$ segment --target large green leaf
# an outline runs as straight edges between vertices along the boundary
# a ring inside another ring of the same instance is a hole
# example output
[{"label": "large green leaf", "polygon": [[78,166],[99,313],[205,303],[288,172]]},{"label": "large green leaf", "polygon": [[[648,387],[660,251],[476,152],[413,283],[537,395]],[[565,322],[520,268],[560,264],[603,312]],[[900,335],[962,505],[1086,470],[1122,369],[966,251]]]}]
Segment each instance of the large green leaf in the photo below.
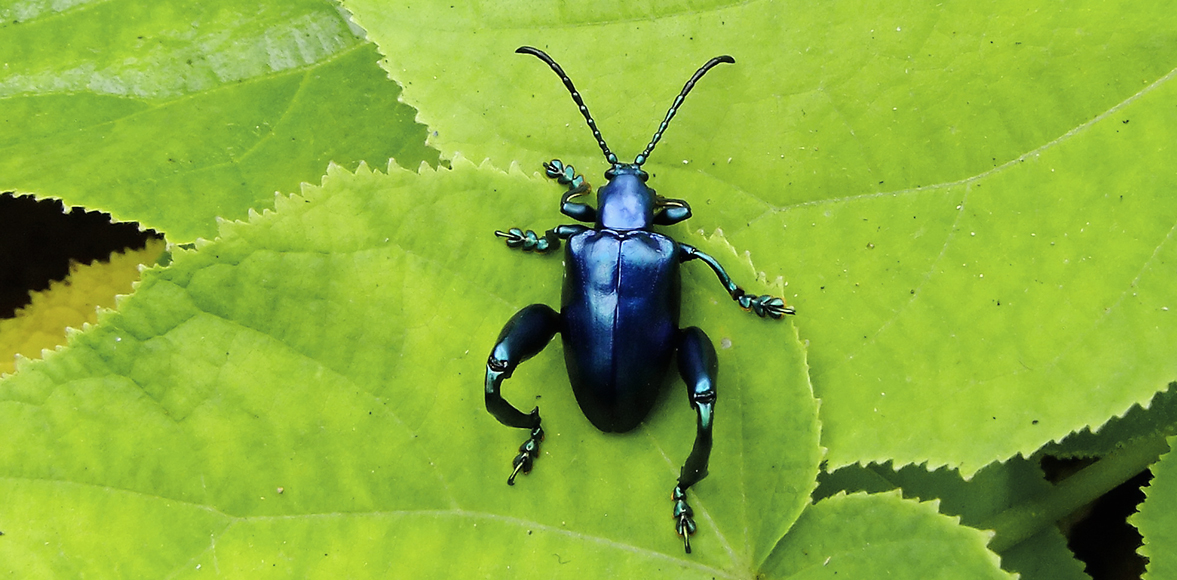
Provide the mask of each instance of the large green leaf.
[{"label": "large green leaf", "polygon": [[[808,365],[791,324],[756,319],[733,308],[708,272],[687,268],[685,323],[702,325],[720,347],[721,389],[712,475],[690,492],[702,526],[690,558],[670,531],[668,490],[691,443],[694,418],[677,385],[636,433],[614,437],[593,431],[569,394],[556,343],[507,384],[507,396],[523,408],[540,397],[549,434],[536,471],[511,489],[502,482],[522,433],[501,427],[481,409],[482,358],[506,318],[525,303],[558,301],[559,258],[514,255],[488,233],[495,226],[549,227],[557,217],[553,184],[464,162],[458,153],[502,167],[559,157],[577,164],[600,186],[601,156],[559,83],[539,61],[509,54],[520,43],[544,47],[566,65],[622,158],[641,150],[686,76],[709,57],[729,51],[739,62],[711,71],[687,101],[647,166],[659,191],[694,203],[696,217],[671,234],[717,255],[750,291],[782,291],[771,279],[785,273],[824,413],[823,439],[833,467],[872,459],[956,465],[965,473],[1122,413],[1173,378],[1167,308],[1172,296],[1172,174],[1164,155],[1177,114],[1170,105],[1174,17],[1161,8],[1095,3],[1083,6],[898,4],[566,5],[350,3],[454,171],[342,173],[244,224],[214,222],[270,207],[270,192],[319,176],[326,163],[428,158],[406,108],[392,114],[397,92],[328,4],[139,6],[117,1],[74,5],[1,5],[0,52],[16,68],[0,71],[4,187],[66,199],[162,229],[174,242],[221,235],[147,274],[139,292],[44,362],[29,363],[0,386],[0,532],[0,567],[15,576],[241,576],[684,577],[820,576],[999,577],[986,535],[895,495],[834,495],[806,508],[820,450]],[[957,494],[969,508],[1014,504],[990,501],[975,489]],[[1055,538],[1016,547],[1063,556]],[[771,278],[754,281],[743,251]]]},{"label": "large green leaf", "polygon": [[[672,570],[681,577],[737,577],[758,568],[810,499],[820,457],[816,403],[809,388],[803,349],[789,323],[760,319],[734,307],[706,269],[686,276],[686,321],[704,328],[718,345],[721,369],[712,475],[690,491],[701,528],[688,558],[673,531],[669,493],[693,441],[695,419],[681,384],[668,392],[645,425],[627,436],[598,433],[582,416],[568,387],[557,343],[521,368],[504,388],[509,398],[525,408],[541,396],[548,436],[536,469],[511,489],[504,482],[523,432],[499,426],[482,408],[484,356],[507,317],[531,301],[557,302],[559,258],[522,255],[503,246],[482,223],[533,225],[543,212],[527,202],[556,188],[539,177],[480,168],[459,159],[453,171],[332,172],[324,183],[243,224],[225,222],[218,240],[175,255],[171,266],[147,271],[137,292],[46,361],[26,362],[3,385],[0,415],[7,441],[0,449],[1,566],[17,576],[89,576],[294,575],[315,572],[356,577],[395,575],[526,577],[619,573],[627,577]],[[691,240],[724,261],[751,290],[772,290],[720,238]],[[464,209],[486,196],[497,200],[476,215]]]},{"label": "large green leaf", "polygon": [[172,243],[216,235],[216,218],[243,219],[249,210],[272,207],[274,191],[295,191],[301,181],[317,181],[331,160],[353,168],[363,159],[382,164],[391,156],[410,168],[437,156],[423,147],[425,129],[413,122],[413,111],[397,102],[398,90],[374,64],[378,57],[372,45],[355,36],[333,4],[314,0],[244,3],[223,1],[0,2],[0,150],[0,189],[61,199],[68,205],[104,210],[120,220],[135,221],[165,233]]},{"label": "large green leaf", "polygon": [[731,53],[738,63],[709,72],[684,105],[649,164],[656,189],[701,208],[691,227],[722,228],[734,245],[756,251],[758,266],[786,274],[801,336],[810,342],[814,388],[822,399],[823,437],[831,467],[870,461],[956,466],[967,476],[993,460],[1026,454],[1077,429],[1097,426],[1149,398],[1177,375],[1177,361],[1170,352],[1177,335],[1169,308],[1177,303],[1174,187],[1170,150],[1177,127],[1173,74],[1177,63],[1177,12],[1162,4],[1094,1],[1074,3],[1003,1],[979,7],[971,2],[784,3],[774,2],[659,4],[625,2],[537,5],[530,2],[386,5],[376,0],[345,1],[387,57],[385,65],[434,132],[430,141],[444,154],[505,162],[560,157],[595,175],[604,165],[587,128],[556,77],[537,59],[510,54],[519,45],[532,44],[553,53],[576,82],[612,147],[624,159],[640,150],[681,84],[696,66],[718,53]]}]

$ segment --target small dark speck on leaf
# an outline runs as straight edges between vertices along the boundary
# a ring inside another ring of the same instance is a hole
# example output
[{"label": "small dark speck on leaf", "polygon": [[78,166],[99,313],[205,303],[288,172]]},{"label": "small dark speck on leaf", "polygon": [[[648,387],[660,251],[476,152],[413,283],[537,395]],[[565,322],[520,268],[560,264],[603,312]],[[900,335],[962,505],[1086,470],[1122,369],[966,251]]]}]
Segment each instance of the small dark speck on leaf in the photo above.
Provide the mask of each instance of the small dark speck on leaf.
[{"label": "small dark speck on leaf", "polygon": [[1037,420],[1032,420],[1032,424],[1035,425],[1036,425],[1040,422]]},{"label": "small dark speck on leaf", "polygon": [[1126,119],[1121,122],[1124,124],[1128,124],[1130,120]]}]

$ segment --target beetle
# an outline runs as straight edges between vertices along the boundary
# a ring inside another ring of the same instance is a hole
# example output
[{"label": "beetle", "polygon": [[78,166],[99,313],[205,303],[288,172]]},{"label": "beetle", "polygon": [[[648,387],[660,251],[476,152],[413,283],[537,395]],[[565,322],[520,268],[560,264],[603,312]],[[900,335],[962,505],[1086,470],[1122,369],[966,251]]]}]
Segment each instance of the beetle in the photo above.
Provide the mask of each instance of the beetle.
[{"label": "beetle", "polygon": [[539,236],[533,231],[516,228],[495,232],[510,248],[539,253],[555,252],[566,239],[565,266],[560,313],[542,303],[524,307],[507,322],[487,359],[485,379],[485,408],[505,426],[530,430],[530,436],[520,447],[507,483],[513,485],[518,474],[531,472],[544,435],[538,407],[525,414],[501,397],[501,385],[521,363],[539,353],[558,332],[562,337],[567,372],[576,400],[589,421],[603,432],[626,432],[638,427],[653,406],[673,356],[698,419],[694,444],[671,494],[676,531],[683,538],[685,553],[691,553],[690,536],[697,528],[685,491],[706,476],[711,449],[718,365],[714,347],[704,332],[696,327],[680,329],[680,263],[698,259],[711,268],[734,301],[741,307],[763,317],[777,319],[796,313],[781,297],[751,295],[735,284],[717,260],[693,247],[654,231],[652,226],[677,224],[691,217],[691,208],[685,200],[664,198],[645,184],[650,177],[642,168],[683,101],[699,79],[716,65],[734,63],[732,56],[716,56],[700,67],[684,86],[644,151],[631,163],[621,163],[605,143],[578,91],[560,66],[542,50],[523,45],[515,52],[537,56],[559,76],[585,119],[610,166],[604,175],[608,183],[599,189],[595,207],[573,200],[592,191],[575,169],[557,159],[542,164],[547,176],[568,187],[561,200],[561,213],[586,225],[560,225]]}]

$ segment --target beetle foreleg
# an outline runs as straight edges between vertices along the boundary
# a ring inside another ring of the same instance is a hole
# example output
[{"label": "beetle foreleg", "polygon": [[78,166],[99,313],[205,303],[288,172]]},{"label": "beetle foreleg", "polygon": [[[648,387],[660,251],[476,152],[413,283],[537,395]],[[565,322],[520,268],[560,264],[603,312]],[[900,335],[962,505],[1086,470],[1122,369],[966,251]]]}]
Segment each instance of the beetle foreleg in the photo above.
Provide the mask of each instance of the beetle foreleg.
[{"label": "beetle foreleg", "polygon": [[584,180],[583,176],[577,174],[573,166],[564,164],[557,158],[543,164],[547,177],[554,179],[561,185],[565,185],[569,188],[561,198],[561,212],[574,219],[584,222],[596,222],[596,209],[589,205],[570,200],[591,193],[591,186]]},{"label": "beetle foreleg", "polygon": [[687,553],[691,552],[689,537],[697,528],[693,518],[693,511],[686,500],[686,490],[706,476],[712,445],[712,428],[715,403],[717,399],[716,383],[718,368],[716,353],[710,340],[702,330],[695,326],[681,330],[677,352],[678,370],[687,387],[690,403],[697,415],[697,431],[693,448],[681,471],[677,484],[672,493],[674,503],[673,516],[676,521],[676,532],[684,538],[684,548]]},{"label": "beetle foreleg", "polygon": [[695,259],[701,260],[713,270],[732,298],[744,310],[753,312],[761,317],[768,317],[779,319],[786,315],[795,315],[795,309],[785,303],[783,298],[766,295],[755,295],[747,294],[742,288],[735,284],[722,266],[715,258],[688,245],[680,243],[681,261],[687,261]]},{"label": "beetle foreleg", "polygon": [[518,472],[529,473],[539,453],[539,445],[543,438],[538,406],[526,415],[501,397],[500,389],[503,380],[510,377],[518,365],[541,351],[559,329],[559,314],[546,305],[534,304],[524,308],[514,315],[503,328],[487,362],[485,382],[485,403],[488,411],[505,426],[530,429],[530,438],[520,446],[519,453],[513,461],[514,470],[507,482],[512,486]]}]

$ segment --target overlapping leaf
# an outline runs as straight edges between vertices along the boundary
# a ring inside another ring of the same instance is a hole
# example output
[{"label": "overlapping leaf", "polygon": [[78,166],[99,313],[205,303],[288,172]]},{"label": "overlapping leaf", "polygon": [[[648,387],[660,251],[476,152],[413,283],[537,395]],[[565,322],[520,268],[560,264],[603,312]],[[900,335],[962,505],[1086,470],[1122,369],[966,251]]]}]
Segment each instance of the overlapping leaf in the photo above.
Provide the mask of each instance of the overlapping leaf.
[{"label": "overlapping leaf", "polygon": [[[1017,458],[1003,464],[991,464],[966,482],[957,471],[944,469],[929,472],[921,466],[910,465],[896,470],[889,465],[849,466],[821,477],[815,498],[826,498],[848,490],[879,493],[902,489],[903,496],[938,502],[938,510],[947,515],[959,517],[963,524],[982,530],[993,529],[995,521],[1041,496],[1055,497],[1059,494],[1045,479],[1037,461]],[[1076,560],[1054,520],[1044,513],[1041,517],[1023,517],[1000,531],[988,546],[1001,554],[1003,569],[1020,574],[1023,579],[1050,580],[1087,580],[1082,563]],[[1089,498],[1075,498],[1072,504],[1084,505],[1090,502]]]},{"label": "overlapping leaf", "polygon": [[142,250],[111,254],[109,260],[84,265],[72,263],[68,281],[53,282],[47,290],[32,294],[29,305],[19,310],[13,318],[0,320],[0,375],[13,372],[15,357],[39,358],[42,349],[50,349],[65,343],[66,328],[78,328],[87,323],[95,323],[99,308],[113,308],[116,295],[130,293],[133,283],[138,281],[140,263],[154,264],[163,252],[165,245],[161,240],[151,240]]},{"label": "overlapping leaf", "polygon": [[334,5],[314,0],[287,2],[146,2],[118,0],[103,2],[0,2],[0,165],[0,190],[62,199],[66,205],[100,209],[123,221],[135,221],[164,233],[173,244],[216,235],[215,218],[244,219],[248,210],[272,207],[274,191],[295,191],[301,181],[317,181],[331,160],[352,168],[362,160],[383,161],[393,156],[412,168],[423,160],[436,161],[436,153],[423,149],[424,128],[414,123],[412,110],[397,103],[398,89],[371,65],[378,57],[372,46],[356,36]]},{"label": "overlapping leaf", "polygon": [[[1138,550],[1140,554],[1149,559],[1148,570],[1144,578],[1148,580],[1171,578],[1177,575],[1177,562],[1173,560],[1174,548],[1177,544],[1177,528],[1172,515],[1177,502],[1177,490],[1174,486],[1174,458],[1171,452],[1161,457],[1160,461],[1151,468],[1155,478],[1145,490],[1147,496],[1138,513],[1132,516],[1131,523],[1138,527],[1144,538],[1144,544]],[[1170,449],[1177,442],[1177,438],[1169,437],[1168,442]]]}]

